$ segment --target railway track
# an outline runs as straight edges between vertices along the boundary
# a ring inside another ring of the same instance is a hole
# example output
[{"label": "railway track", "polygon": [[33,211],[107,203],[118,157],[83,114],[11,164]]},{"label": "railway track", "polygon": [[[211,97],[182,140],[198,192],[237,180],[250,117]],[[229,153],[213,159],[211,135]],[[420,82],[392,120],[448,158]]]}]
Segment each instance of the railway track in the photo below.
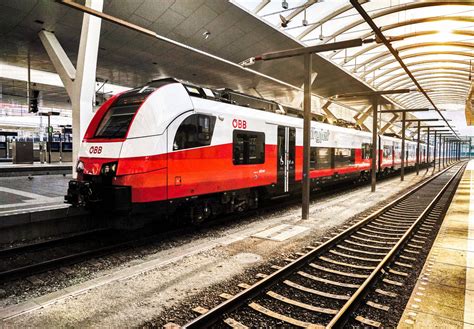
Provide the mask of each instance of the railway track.
[{"label": "railway track", "polygon": [[[61,267],[79,263],[95,257],[101,257],[132,248],[161,241],[169,235],[190,233],[195,229],[189,226],[185,228],[168,228],[163,232],[155,233],[148,230],[144,232],[139,230],[127,235],[122,232],[104,228],[79,233],[74,235],[42,241],[10,248],[0,249],[0,283],[23,278]],[[300,200],[299,197],[281,201],[278,205],[270,204],[255,210],[224,216],[209,223],[205,223],[201,228],[216,226],[222,223],[238,219],[247,218],[270,211],[276,211],[295,204]],[[347,184],[337,184],[326,188],[311,198],[319,198],[349,190]],[[355,183],[353,187],[363,186],[368,183]],[[389,175],[380,180],[393,177]]]},{"label": "railway track", "polygon": [[371,215],[363,219],[339,234],[307,252],[283,267],[273,266],[277,270],[271,274],[261,274],[262,279],[253,285],[241,286],[246,289],[234,296],[222,294],[227,300],[210,310],[201,309],[202,315],[185,325],[184,328],[227,327],[242,328],[259,326],[270,327],[290,326],[303,327],[341,327],[346,324],[379,327],[384,325],[384,313],[390,310],[390,303],[399,304],[398,291],[404,285],[403,281],[417,262],[421,251],[429,245],[429,238],[437,223],[442,220],[462,174],[465,163],[458,163],[426,181]]}]

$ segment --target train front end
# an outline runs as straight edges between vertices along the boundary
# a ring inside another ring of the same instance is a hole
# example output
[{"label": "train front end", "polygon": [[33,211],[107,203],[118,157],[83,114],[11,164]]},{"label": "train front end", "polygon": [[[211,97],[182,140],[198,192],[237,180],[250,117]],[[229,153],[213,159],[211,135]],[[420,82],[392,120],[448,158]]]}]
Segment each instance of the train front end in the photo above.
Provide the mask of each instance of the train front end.
[{"label": "train front end", "polygon": [[166,155],[166,127],[180,107],[190,111],[191,103],[185,105],[173,107],[169,104],[169,99],[182,99],[189,98],[182,85],[171,79],[149,83],[145,86],[116,95],[103,104],[94,116],[86,132],[80,148],[78,160],[76,166],[77,178],[70,181],[65,201],[70,204],[100,210],[129,211],[135,203],[147,203],[166,199],[167,166]]},{"label": "train front end", "polygon": [[128,130],[135,115],[145,98],[127,92],[113,97],[103,104],[93,118],[87,130],[80,148],[79,155],[76,167],[77,178],[69,182],[68,191],[65,197],[66,202],[76,206],[86,206],[91,208],[106,207],[111,209],[126,210],[131,207],[131,186],[122,186],[115,184],[120,158],[120,152],[126,137]]}]

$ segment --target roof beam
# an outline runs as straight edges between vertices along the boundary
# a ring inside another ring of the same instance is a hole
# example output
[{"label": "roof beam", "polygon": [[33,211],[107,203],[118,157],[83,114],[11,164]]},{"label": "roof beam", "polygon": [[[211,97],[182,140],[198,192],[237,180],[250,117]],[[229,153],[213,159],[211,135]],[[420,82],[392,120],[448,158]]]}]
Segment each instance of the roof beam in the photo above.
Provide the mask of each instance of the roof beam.
[{"label": "roof beam", "polygon": [[[447,68],[452,68],[456,67],[459,69],[463,69],[460,67],[448,65],[443,65],[445,64],[457,64],[464,65],[468,67],[470,61],[466,60],[462,60],[443,58],[445,59],[433,59],[421,61],[406,63],[407,67],[411,68],[422,65],[431,64],[442,64],[442,65],[438,65],[433,67],[436,68],[440,67]],[[396,66],[389,69],[384,70],[382,74],[370,80],[366,80],[371,84],[374,84],[375,81],[393,72],[402,71],[398,74],[396,76],[404,75],[405,73],[401,67]],[[416,69],[411,71],[415,72]]]},{"label": "roof beam", "polygon": [[262,0],[252,12],[253,14],[257,15],[265,6],[269,4],[271,0]]},{"label": "roof beam", "polygon": [[[462,1],[427,1],[425,2],[417,2],[392,6],[388,8],[375,13],[371,17],[372,20],[381,17],[391,14],[399,12],[404,11],[426,7],[434,6],[457,5],[474,5],[473,3]],[[345,26],[336,31],[332,36],[325,39],[325,42],[328,42],[333,39],[357,26],[364,24],[366,20],[365,19],[361,19]],[[449,16],[442,16],[445,17],[451,17]],[[360,5],[363,3],[357,3]],[[352,5],[354,5],[351,0]]]},{"label": "roof beam", "polygon": [[[399,56],[404,60],[412,58],[416,58],[425,56],[440,55],[445,55],[458,56],[470,58],[474,57],[473,53],[469,52],[450,50],[446,51],[427,51],[403,55]],[[365,70],[359,77],[364,78],[370,74],[374,71],[379,69],[383,67],[397,62],[396,58],[392,58],[381,63],[371,67]]]},{"label": "roof beam", "polygon": [[[421,73],[416,75],[417,79],[423,76],[434,74],[447,74],[455,76],[460,76],[465,77],[469,75],[469,70],[463,68],[448,66],[430,66],[412,70],[410,71],[413,73]],[[400,73],[390,76],[375,85],[376,89],[377,88],[383,89],[386,84],[393,84],[405,80],[409,80],[409,77],[407,77],[405,72],[400,72]],[[442,70],[439,73],[438,70]]]},{"label": "roof beam", "polygon": [[357,0],[350,0],[351,3],[367,23],[371,27],[375,34],[384,44],[389,50],[392,55],[397,59],[398,63],[402,66],[405,71],[410,77],[418,89],[422,92],[433,107],[437,111],[441,117],[452,130],[457,135],[451,127],[446,119],[442,114],[434,103],[423,88],[417,81],[413,75],[400,57],[399,53],[395,50],[387,39],[372,19],[362,7]]},{"label": "roof beam", "polygon": [[[393,50],[399,53],[409,50],[421,48],[424,49],[427,47],[437,47],[441,46],[445,47],[445,46],[461,48],[470,48],[468,49],[474,48],[474,43],[468,42],[460,42],[455,41],[451,42],[429,42],[417,43],[406,45]],[[388,57],[391,53],[390,50],[375,55],[361,63],[355,66],[352,70],[352,72],[357,72],[361,68],[381,59]]]}]

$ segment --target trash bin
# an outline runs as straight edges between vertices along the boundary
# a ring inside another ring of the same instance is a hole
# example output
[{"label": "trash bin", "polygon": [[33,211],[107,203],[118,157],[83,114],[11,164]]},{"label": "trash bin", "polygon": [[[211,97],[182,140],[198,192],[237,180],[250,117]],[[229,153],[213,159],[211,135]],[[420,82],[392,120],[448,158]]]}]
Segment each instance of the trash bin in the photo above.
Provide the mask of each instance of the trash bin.
[{"label": "trash bin", "polygon": [[33,164],[33,142],[14,141],[12,145],[12,152],[13,164]]}]

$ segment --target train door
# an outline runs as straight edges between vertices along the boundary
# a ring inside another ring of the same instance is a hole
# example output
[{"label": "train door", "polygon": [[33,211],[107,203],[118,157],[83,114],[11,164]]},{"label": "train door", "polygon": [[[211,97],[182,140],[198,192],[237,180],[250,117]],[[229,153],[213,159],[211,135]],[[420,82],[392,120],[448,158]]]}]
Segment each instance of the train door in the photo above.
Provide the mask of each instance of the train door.
[{"label": "train door", "polygon": [[285,193],[290,191],[293,187],[295,183],[295,156],[296,132],[295,128],[291,127],[282,126],[278,126],[278,145],[277,176],[277,180],[278,190]]}]

